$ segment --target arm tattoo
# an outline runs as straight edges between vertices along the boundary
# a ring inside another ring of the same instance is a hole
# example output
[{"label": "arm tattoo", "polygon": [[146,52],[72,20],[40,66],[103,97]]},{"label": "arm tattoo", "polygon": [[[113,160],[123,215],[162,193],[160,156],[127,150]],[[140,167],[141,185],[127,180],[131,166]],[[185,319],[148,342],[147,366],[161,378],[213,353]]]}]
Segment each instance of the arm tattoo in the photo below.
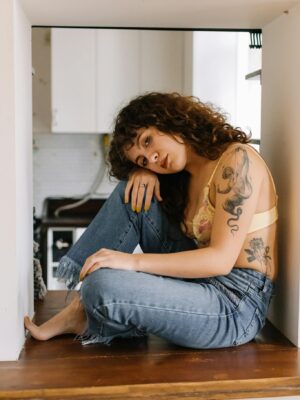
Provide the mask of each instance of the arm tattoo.
[{"label": "arm tattoo", "polygon": [[270,247],[265,245],[262,238],[253,238],[250,242],[250,249],[244,249],[244,251],[248,254],[247,261],[250,262],[257,261],[259,262],[261,266],[265,266],[268,267],[272,258],[269,255]]},{"label": "arm tattoo", "polygon": [[242,213],[242,209],[241,205],[243,205],[245,200],[251,196],[252,192],[252,186],[248,175],[249,167],[249,159],[246,150],[240,147],[233,150],[235,162],[235,168],[226,165],[223,170],[222,177],[227,182],[227,186],[222,190],[218,184],[217,193],[224,194],[232,193],[232,195],[225,200],[223,204],[223,209],[234,217],[227,219],[227,224],[231,229],[232,234],[239,230],[239,226],[235,223],[239,218]]}]

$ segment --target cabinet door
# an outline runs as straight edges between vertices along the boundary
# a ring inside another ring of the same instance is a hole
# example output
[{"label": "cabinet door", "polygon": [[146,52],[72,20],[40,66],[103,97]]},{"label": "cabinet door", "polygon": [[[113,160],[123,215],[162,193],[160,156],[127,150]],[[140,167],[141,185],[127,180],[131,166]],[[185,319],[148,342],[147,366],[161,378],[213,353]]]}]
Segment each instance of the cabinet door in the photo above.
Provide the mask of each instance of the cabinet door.
[{"label": "cabinet door", "polygon": [[101,133],[108,133],[112,131],[114,119],[117,113],[130,99],[139,94],[139,73],[140,69],[139,56],[139,31],[133,30],[101,29],[97,31],[97,59],[96,63],[97,67],[97,78],[96,82],[97,94],[96,106],[97,114],[97,130]]},{"label": "cabinet door", "polygon": [[140,88],[141,92],[151,91],[172,92],[176,91],[181,93],[183,88],[183,61],[184,39],[184,32],[166,31],[141,31],[141,61],[140,69],[141,73],[140,80]]},{"label": "cabinet door", "polygon": [[96,118],[95,101],[96,93],[95,82],[96,70],[95,66],[96,58],[95,50],[96,36],[96,31],[92,29],[59,29],[55,28],[51,30],[51,74],[52,80],[51,84],[52,122],[52,131],[58,133],[83,133],[87,132],[91,133],[96,131]]}]

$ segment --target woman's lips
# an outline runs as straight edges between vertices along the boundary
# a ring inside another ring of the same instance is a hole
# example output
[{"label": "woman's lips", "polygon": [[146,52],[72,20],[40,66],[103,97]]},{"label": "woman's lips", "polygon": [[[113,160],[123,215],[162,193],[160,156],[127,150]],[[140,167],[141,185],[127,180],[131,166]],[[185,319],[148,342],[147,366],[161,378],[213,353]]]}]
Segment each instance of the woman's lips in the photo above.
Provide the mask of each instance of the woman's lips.
[{"label": "woman's lips", "polygon": [[161,167],[165,169],[168,167],[168,153],[163,160],[161,164]]}]

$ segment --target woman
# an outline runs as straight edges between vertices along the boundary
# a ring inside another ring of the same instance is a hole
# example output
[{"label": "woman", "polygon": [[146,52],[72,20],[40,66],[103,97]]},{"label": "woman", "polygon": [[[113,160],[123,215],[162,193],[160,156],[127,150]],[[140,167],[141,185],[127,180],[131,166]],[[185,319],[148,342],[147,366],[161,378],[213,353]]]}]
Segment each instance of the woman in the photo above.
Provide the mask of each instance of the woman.
[{"label": "woman", "polygon": [[[249,139],[245,133],[227,123],[221,114],[193,97],[185,97],[178,94],[149,93],[133,100],[118,114],[109,155],[111,174],[121,180],[111,195],[83,235],[62,259],[59,268],[59,276],[67,282],[69,288],[74,288],[81,278],[82,282],[80,293],[71,304],[39,328],[26,317],[25,326],[36,339],[45,340],[62,333],[76,333],[84,343],[110,343],[114,338],[141,336],[152,333],[179,345],[194,348],[216,348],[239,345],[250,341],[263,328],[277,273],[276,244],[277,197],[272,177],[263,159],[249,144]],[[139,242],[144,254],[131,254]]]}]

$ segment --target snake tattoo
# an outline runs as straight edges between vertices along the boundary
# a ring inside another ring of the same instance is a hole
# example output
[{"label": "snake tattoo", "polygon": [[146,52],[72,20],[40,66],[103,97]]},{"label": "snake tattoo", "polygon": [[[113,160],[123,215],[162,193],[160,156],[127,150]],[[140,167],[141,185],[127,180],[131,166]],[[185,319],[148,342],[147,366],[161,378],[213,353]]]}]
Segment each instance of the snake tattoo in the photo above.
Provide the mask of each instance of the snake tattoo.
[{"label": "snake tattoo", "polygon": [[248,175],[249,169],[249,159],[246,150],[241,147],[238,147],[233,150],[235,163],[235,169],[231,166],[224,166],[222,174],[222,178],[226,181],[227,185],[223,190],[218,184],[217,193],[224,194],[232,193],[232,196],[226,199],[223,204],[223,209],[231,215],[234,216],[227,220],[227,224],[230,228],[232,234],[240,229],[237,223],[243,211],[241,206],[245,203],[243,202],[250,197],[252,193],[252,186]]}]

